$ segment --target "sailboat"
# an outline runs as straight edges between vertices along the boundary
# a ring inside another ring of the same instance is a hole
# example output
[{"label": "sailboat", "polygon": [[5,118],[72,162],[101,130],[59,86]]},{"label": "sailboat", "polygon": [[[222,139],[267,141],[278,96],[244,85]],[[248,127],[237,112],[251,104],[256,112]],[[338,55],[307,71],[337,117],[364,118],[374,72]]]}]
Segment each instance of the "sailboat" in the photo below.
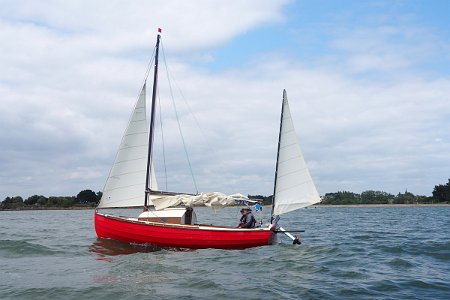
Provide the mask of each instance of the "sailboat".
[{"label": "sailboat", "polygon": [[[147,128],[146,105],[146,82],[143,86],[122,139],[120,146],[103,191],[103,195],[95,212],[94,219],[96,233],[99,238],[111,239],[131,243],[144,244],[160,247],[201,249],[202,248],[239,249],[275,244],[277,233],[283,232],[295,241],[299,240],[278,224],[281,215],[319,202],[320,198],[303,157],[291,117],[286,91],[283,91],[281,116],[278,144],[272,208],[270,222],[264,227],[250,229],[198,224],[193,207],[203,204],[207,206],[232,205],[246,197],[239,194],[229,196],[216,192],[205,193],[198,195],[166,192],[158,190],[153,161],[153,144],[158,72],[158,60],[161,31],[158,30],[155,52],[150,125],[150,132]],[[121,207],[143,207],[143,212],[137,217],[118,216],[99,211],[104,208],[119,208]],[[155,209],[148,209],[152,204]]]}]

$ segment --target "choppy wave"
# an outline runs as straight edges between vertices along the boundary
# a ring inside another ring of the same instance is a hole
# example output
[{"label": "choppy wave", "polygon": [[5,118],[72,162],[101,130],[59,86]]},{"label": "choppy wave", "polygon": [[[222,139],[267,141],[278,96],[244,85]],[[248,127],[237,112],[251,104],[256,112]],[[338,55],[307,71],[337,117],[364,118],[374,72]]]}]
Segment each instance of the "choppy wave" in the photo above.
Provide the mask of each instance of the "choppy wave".
[{"label": "choppy wave", "polygon": [[0,240],[0,257],[10,258],[13,257],[22,257],[37,256],[41,256],[52,255],[60,251],[55,251],[45,246],[38,244],[22,240]]},{"label": "choppy wave", "polygon": [[[211,249],[195,250],[163,249],[150,246],[131,245],[109,240],[100,240],[96,238],[92,222],[92,211],[60,211],[34,212],[32,227],[27,221],[28,216],[15,212],[6,212],[1,225],[10,217],[12,226],[0,226],[0,256],[2,267],[0,274],[0,294],[2,299],[236,299],[444,299],[450,299],[450,231],[438,229],[450,228],[450,207],[379,208],[323,208],[302,210],[282,218],[284,228],[305,229],[302,246],[295,246],[280,235],[282,244],[250,249],[230,251]],[[234,224],[239,215],[232,209],[226,209],[219,214],[210,214],[208,210],[199,210],[196,215],[200,218],[204,212],[209,219],[199,220],[206,223]]]}]

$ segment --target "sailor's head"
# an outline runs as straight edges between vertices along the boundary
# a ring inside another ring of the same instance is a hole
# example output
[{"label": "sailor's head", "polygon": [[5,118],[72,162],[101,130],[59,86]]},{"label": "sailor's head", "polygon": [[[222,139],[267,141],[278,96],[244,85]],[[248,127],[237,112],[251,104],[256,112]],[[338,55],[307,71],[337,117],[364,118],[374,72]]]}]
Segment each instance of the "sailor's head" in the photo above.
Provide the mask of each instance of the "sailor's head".
[{"label": "sailor's head", "polygon": [[241,214],[245,215],[249,213],[250,211],[251,213],[251,209],[247,207],[245,207],[240,210]]}]

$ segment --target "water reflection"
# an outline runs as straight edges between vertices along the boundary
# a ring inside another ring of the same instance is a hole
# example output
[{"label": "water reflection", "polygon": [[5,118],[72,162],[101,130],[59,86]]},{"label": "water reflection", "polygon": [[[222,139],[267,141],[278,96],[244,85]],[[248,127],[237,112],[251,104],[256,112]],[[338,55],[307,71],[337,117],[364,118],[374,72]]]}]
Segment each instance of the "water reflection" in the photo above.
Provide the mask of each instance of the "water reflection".
[{"label": "water reflection", "polygon": [[110,239],[104,239],[98,238],[89,248],[89,252],[98,254],[97,260],[105,260],[109,261],[108,256],[126,255],[138,253],[149,253],[156,252],[164,250],[173,251],[194,251],[190,249],[178,248],[163,248],[151,245],[145,244],[132,244],[124,242],[114,240]]},{"label": "water reflection", "polygon": [[[150,245],[131,244],[114,240],[108,239],[102,239],[98,238],[89,248],[89,252],[96,253],[102,257],[107,256],[127,255],[131,254],[140,253],[147,253],[161,251],[162,248]],[[97,259],[103,259],[99,258]]]}]

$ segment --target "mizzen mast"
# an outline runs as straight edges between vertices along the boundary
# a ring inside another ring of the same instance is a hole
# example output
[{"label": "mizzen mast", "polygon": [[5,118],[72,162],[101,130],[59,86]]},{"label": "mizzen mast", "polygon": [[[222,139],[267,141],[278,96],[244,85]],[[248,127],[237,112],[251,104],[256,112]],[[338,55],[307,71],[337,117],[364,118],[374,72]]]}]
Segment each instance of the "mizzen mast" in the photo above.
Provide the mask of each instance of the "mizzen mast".
[{"label": "mizzen mast", "polygon": [[276,189],[277,183],[277,177],[279,160],[280,146],[282,129],[283,123],[284,103],[286,96],[286,90],[283,90],[283,94],[282,107],[280,121],[279,134],[277,150],[277,154],[276,165],[274,183],[274,189],[272,199],[271,218],[272,222],[274,217],[273,213],[274,213]]}]

